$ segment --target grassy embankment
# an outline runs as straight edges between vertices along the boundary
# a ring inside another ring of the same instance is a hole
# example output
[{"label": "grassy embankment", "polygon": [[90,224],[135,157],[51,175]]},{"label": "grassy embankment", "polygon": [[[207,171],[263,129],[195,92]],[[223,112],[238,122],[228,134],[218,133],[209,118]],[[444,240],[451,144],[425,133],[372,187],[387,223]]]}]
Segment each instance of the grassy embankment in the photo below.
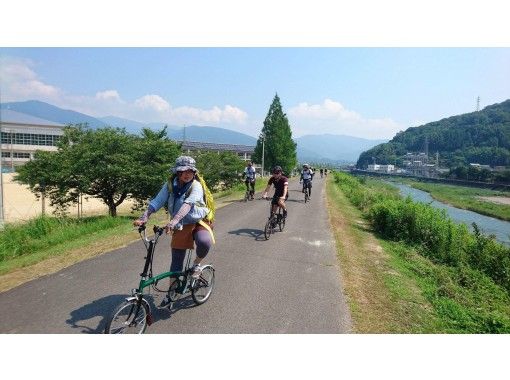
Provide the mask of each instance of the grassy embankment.
[{"label": "grassy embankment", "polygon": [[[6,224],[4,231],[0,232],[0,291],[4,291],[34,278],[57,271],[82,260],[122,247],[138,239],[138,233],[132,226],[132,220],[141,213],[131,214],[127,213],[114,218],[103,216],[86,217],[81,219],[73,218],[58,219],[51,217],[40,217],[24,223],[18,223]],[[218,209],[231,202],[242,199],[245,189],[244,184],[240,184],[232,189],[214,195]],[[151,217],[150,223],[162,225],[167,222],[167,214],[162,210]],[[257,180],[256,187],[257,192],[265,187],[267,180]]]},{"label": "grassy embankment", "polygon": [[394,190],[376,180],[361,181],[344,173],[335,173],[334,181],[329,181],[328,194],[331,203],[330,212],[332,224],[335,229],[345,290],[351,309],[355,331],[363,333],[392,333],[396,332],[417,333],[510,333],[510,249],[482,235],[471,234],[465,226],[452,223],[444,213],[429,206],[401,199]]},{"label": "grassy embankment", "polygon": [[406,179],[401,182],[418,189],[428,192],[434,199],[451,205],[458,208],[470,210],[481,214],[494,217],[503,220],[510,221],[510,205],[500,204],[486,200],[481,199],[478,197],[510,197],[510,192],[459,186],[421,182]]}]

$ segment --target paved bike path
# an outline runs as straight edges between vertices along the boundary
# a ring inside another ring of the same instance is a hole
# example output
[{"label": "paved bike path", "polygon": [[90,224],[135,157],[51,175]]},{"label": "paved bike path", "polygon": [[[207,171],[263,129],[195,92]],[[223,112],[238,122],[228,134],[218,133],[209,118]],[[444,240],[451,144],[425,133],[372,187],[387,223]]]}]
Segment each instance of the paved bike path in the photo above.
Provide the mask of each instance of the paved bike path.
[{"label": "paved bike path", "polygon": [[[190,299],[184,299],[173,312],[153,308],[154,322],[146,333],[343,333],[351,330],[350,315],[342,292],[339,265],[325,207],[325,192],[324,179],[315,178],[311,201],[305,205],[298,181],[291,181],[288,205],[289,215],[284,232],[277,232],[266,242],[263,236],[263,228],[268,216],[269,202],[262,200],[235,202],[218,210],[215,231],[217,243],[206,260],[216,267],[216,286],[210,299],[203,305],[195,307]],[[108,315],[138,283],[146,251],[141,241],[128,246],[76,264],[54,274],[42,277],[0,294],[0,333],[102,333]],[[169,263],[169,237],[164,236],[158,244],[154,266],[155,273],[167,270]],[[152,304],[159,304],[162,296],[157,293]]]}]

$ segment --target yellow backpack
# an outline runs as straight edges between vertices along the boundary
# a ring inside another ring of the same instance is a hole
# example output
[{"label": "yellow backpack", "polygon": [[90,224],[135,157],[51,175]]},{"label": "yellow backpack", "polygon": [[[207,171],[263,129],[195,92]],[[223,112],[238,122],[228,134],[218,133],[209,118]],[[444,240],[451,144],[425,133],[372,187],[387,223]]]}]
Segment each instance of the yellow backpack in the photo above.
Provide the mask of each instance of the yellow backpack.
[{"label": "yellow backpack", "polygon": [[[204,179],[197,173],[190,188],[186,192],[186,196],[187,198],[190,194],[196,181],[198,181],[202,186],[204,195],[203,200],[205,205],[209,210],[208,214],[203,218],[209,222],[213,222],[215,215],[215,208],[216,210],[214,199],[212,194],[208,188],[206,183]],[[173,182],[174,176],[171,176],[168,181],[168,188],[170,193],[174,192],[173,191]]]}]

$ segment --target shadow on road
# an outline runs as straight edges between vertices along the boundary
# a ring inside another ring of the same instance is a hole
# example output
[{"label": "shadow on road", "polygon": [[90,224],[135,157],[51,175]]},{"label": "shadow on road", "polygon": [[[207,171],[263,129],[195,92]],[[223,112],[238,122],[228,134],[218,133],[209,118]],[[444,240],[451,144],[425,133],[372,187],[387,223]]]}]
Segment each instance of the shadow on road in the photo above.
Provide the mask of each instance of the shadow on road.
[{"label": "shadow on road", "polygon": [[[70,313],[71,317],[65,321],[67,324],[74,328],[81,329],[81,332],[90,334],[103,333],[106,325],[106,321],[110,313],[113,312],[114,308],[122,302],[128,295],[110,295],[94,301],[75,310]],[[98,316],[102,318],[97,327],[93,327],[87,325],[87,321]]]},{"label": "shadow on road", "polygon": [[234,234],[240,236],[246,236],[255,238],[257,241],[259,236],[263,235],[263,231],[261,230],[255,229],[251,229],[245,228],[247,229],[240,229],[227,232],[230,234]]},{"label": "shadow on road", "polygon": [[[81,333],[92,334],[96,334],[103,333],[106,326],[107,320],[116,307],[123,302],[128,295],[110,295],[94,301],[71,312],[71,318],[67,319],[66,323],[72,327],[80,330]],[[169,319],[175,313],[180,310],[196,306],[191,295],[185,297],[174,302],[170,309],[166,308],[161,309],[155,306],[160,304],[162,297],[150,295],[145,297],[151,308],[153,319],[153,323],[157,323],[157,321]],[[87,321],[97,317],[102,317],[97,326],[87,325]]]}]

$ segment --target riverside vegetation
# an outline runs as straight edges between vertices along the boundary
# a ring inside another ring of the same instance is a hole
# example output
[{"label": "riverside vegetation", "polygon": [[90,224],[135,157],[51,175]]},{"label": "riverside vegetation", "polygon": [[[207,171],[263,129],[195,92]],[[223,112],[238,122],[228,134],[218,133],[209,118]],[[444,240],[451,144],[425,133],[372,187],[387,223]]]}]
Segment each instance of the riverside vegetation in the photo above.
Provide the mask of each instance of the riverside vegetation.
[{"label": "riverside vegetation", "polygon": [[417,286],[420,293],[413,302],[422,303],[421,311],[411,316],[417,321],[409,332],[484,333],[510,333],[510,249],[481,233],[475,224],[475,232],[471,234],[465,225],[455,223],[441,210],[400,197],[397,190],[376,180],[353,177],[344,173],[335,173],[334,182],[353,205],[359,209],[385,250],[390,256],[387,263],[400,281],[398,285],[383,282],[392,298],[405,291],[401,287]]},{"label": "riverside vegetation", "polygon": [[402,182],[413,187],[428,192],[435,199],[441,202],[446,203],[458,208],[470,210],[480,214],[489,216],[503,220],[510,221],[510,205],[498,204],[480,199],[479,197],[510,197],[510,192],[506,191],[499,191],[461,186],[438,184],[433,184],[425,182],[419,182],[403,178]]}]

